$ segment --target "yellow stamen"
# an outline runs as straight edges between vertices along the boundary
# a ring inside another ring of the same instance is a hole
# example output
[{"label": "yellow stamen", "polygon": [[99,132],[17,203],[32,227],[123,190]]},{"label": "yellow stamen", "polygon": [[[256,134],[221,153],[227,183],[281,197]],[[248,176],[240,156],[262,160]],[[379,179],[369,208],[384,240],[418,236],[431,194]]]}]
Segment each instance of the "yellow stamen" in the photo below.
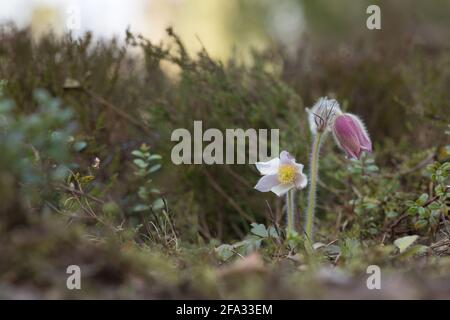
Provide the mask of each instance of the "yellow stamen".
[{"label": "yellow stamen", "polygon": [[295,180],[297,170],[295,166],[289,165],[281,165],[278,170],[278,180],[279,180],[281,184],[289,184],[294,182]]}]

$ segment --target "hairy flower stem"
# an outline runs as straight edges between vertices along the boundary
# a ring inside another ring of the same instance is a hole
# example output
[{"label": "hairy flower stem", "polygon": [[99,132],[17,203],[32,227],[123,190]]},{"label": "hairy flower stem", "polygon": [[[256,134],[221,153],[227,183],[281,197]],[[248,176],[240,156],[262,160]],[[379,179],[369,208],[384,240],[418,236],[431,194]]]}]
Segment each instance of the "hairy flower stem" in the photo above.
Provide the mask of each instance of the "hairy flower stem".
[{"label": "hairy flower stem", "polygon": [[286,233],[287,237],[288,237],[293,234],[294,228],[294,214],[295,216],[294,207],[294,189],[290,189],[292,190],[289,190],[286,196],[287,208],[287,228]]},{"label": "hairy flower stem", "polygon": [[319,152],[320,148],[321,140],[323,133],[317,132],[314,138],[311,155],[310,162],[309,192],[308,197],[308,201],[306,223],[305,232],[306,242],[308,245],[308,247],[311,247],[313,242],[313,227],[315,211],[316,194],[317,190],[318,172]]}]

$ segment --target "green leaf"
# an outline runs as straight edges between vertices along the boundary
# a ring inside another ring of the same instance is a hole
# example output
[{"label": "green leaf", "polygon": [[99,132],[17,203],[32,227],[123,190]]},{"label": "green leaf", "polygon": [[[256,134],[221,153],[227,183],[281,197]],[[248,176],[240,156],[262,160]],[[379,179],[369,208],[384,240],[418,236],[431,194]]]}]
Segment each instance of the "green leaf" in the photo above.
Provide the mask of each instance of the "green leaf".
[{"label": "green leaf", "polygon": [[263,224],[251,223],[252,228],[251,229],[251,233],[258,236],[263,238],[267,238],[269,234],[266,228]]},{"label": "green leaf", "polygon": [[371,165],[369,166],[365,169],[371,172],[375,172],[379,171],[379,170],[378,166],[374,165]]},{"label": "green leaf", "polygon": [[247,255],[254,251],[259,249],[261,245],[261,243],[263,239],[258,236],[252,235],[250,235],[244,240],[240,242],[233,245],[234,249],[235,248],[239,245],[238,251],[243,255]]},{"label": "green leaf", "polygon": [[157,165],[153,165],[148,171],[149,174],[153,173],[154,172],[155,172],[161,168],[161,164],[155,164]]},{"label": "green leaf", "polygon": [[416,206],[416,203],[413,201],[409,200],[408,199],[405,203],[406,206],[411,207]]},{"label": "green leaf", "polygon": [[426,227],[428,225],[428,221],[424,219],[420,219],[414,224],[416,225],[414,225],[416,229],[422,229]]},{"label": "green leaf", "polygon": [[386,216],[389,218],[394,218],[398,216],[398,213],[394,211],[390,211],[386,213]]},{"label": "green leaf", "polygon": [[379,206],[375,203],[371,202],[367,203],[366,202],[365,206],[367,210],[370,210],[375,209]]},{"label": "green leaf", "polygon": [[421,217],[426,215],[426,209],[423,207],[418,207],[417,210],[418,213]]},{"label": "green leaf", "polygon": [[135,150],[131,152],[131,154],[137,157],[141,158],[145,157],[144,156],[143,152],[142,152],[138,150]]},{"label": "green leaf", "polygon": [[221,245],[215,249],[217,253],[217,254],[222,261],[225,261],[232,257],[234,255],[233,248],[231,245],[225,244],[223,244]]},{"label": "green leaf", "polygon": [[435,188],[436,195],[440,196],[444,195],[445,189],[442,185],[437,185]]},{"label": "green leaf", "polygon": [[134,206],[132,210],[134,212],[140,212],[145,211],[150,209],[151,208],[147,205],[142,204],[138,204]]},{"label": "green leaf", "polygon": [[428,166],[426,168],[428,172],[433,173],[434,173],[437,168],[437,167],[436,163],[431,164],[427,165]]},{"label": "green leaf", "polygon": [[78,141],[74,143],[73,148],[76,152],[80,152],[86,148],[87,147],[87,143],[84,141]]},{"label": "green leaf", "polygon": [[400,251],[400,253],[402,253],[412,245],[419,237],[420,236],[414,235],[410,236],[406,236],[401,238],[399,238],[394,241],[394,245],[398,247]]},{"label": "green leaf", "polygon": [[420,199],[417,199],[416,203],[421,206],[425,204],[428,199],[429,195],[428,197],[428,194],[424,193],[418,198]]},{"label": "green leaf", "polygon": [[273,238],[279,238],[279,236],[275,227],[273,226],[269,226],[271,227],[267,228],[269,236]]},{"label": "green leaf", "polygon": [[418,208],[420,207],[415,206],[411,206],[407,211],[407,212],[409,215],[413,215],[417,213],[418,212]]},{"label": "green leaf", "polygon": [[435,201],[436,202],[431,203],[428,207],[429,209],[433,211],[436,210],[440,209],[441,206],[440,203]]},{"label": "green leaf", "polygon": [[160,194],[161,193],[160,190],[155,188],[152,188],[148,191],[150,191],[150,193],[156,194]]},{"label": "green leaf", "polygon": [[153,210],[159,210],[163,208],[164,208],[165,204],[162,198],[159,198],[155,200],[152,205]]},{"label": "green leaf", "polygon": [[159,155],[155,154],[153,155],[152,155],[148,157],[148,161],[157,160],[159,160],[163,158]]},{"label": "green leaf", "polygon": [[133,162],[140,168],[145,168],[149,165],[141,159],[135,159]]},{"label": "green leaf", "polygon": [[450,163],[448,162],[447,162],[443,164],[440,169],[443,171],[444,171],[448,172],[450,169]]}]

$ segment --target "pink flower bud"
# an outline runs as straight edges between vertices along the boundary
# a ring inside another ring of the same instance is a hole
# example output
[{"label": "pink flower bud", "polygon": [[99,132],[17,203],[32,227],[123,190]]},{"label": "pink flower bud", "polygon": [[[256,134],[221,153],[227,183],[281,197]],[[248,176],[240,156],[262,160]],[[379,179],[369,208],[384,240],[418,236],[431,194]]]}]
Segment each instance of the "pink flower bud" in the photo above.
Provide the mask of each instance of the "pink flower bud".
[{"label": "pink flower bud", "polygon": [[372,152],[372,144],[364,125],[358,117],[352,114],[345,113],[336,117],[333,126],[333,134],[337,143],[345,152],[348,158],[359,159],[363,151]]}]

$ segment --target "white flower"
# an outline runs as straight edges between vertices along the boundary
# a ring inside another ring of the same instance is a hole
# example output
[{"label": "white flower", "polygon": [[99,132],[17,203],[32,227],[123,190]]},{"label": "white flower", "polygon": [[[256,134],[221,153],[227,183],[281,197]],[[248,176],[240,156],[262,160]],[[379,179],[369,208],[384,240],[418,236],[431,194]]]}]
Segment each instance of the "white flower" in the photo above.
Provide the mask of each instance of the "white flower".
[{"label": "white flower", "polygon": [[95,157],[92,166],[94,169],[99,169],[100,165],[100,159],[97,157]]},{"label": "white flower", "polygon": [[288,192],[292,188],[302,189],[306,187],[307,183],[307,177],[302,171],[304,166],[295,162],[295,159],[286,151],[282,151],[279,158],[275,158],[267,162],[257,162],[256,165],[257,168],[263,176],[258,182],[255,187],[255,189],[262,192],[266,192],[270,191],[274,192],[277,196],[281,196]]},{"label": "white flower", "polygon": [[311,132],[315,134],[318,132],[324,132],[330,130],[336,116],[340,115],[342,113],[338,102],[334,99],[329,99],[326,97],[321,97],[315,104],[311,109],[307,108],[306,109]]}]

